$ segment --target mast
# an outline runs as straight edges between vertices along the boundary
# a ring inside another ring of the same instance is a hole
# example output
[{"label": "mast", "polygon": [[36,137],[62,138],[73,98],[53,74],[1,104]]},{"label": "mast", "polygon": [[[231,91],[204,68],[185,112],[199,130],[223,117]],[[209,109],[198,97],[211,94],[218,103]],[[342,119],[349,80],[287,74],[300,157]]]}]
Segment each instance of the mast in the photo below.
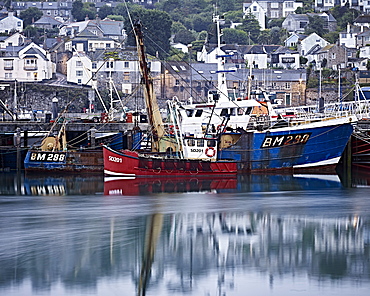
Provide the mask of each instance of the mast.
[{"label": "mast", "polygon": [[159,152],[159,141],[164,135],[163,123],[154,91],[153,82],[147,63],[145,55],[143,38],[142,29],[141,31],[142,25],[138,19],[134,24],[134,28],[137,46],[138,56],[140,68],[141,73],[144,86],[144,97],[147,110],[148,114],[149,123],[152,129],[151,135],[152,139],[152,152]]},{"label": "mast", "polygon": [[220,27],[220,21],[221,21],[218,15],[217,15],[215,16],[214,16],[213,20],[216,24],[217,32],[217,50],[216,54],[218,59],[217,61],[218,69],[217,67],[218,79],[218,83],[217,87],[219,91],[220,96],[219,99],[221,101],[229,101],[228,94],[226,78],[226,74],[225,67],[224,67],[226,55],[222,52],[221,47],[221,37],[222,35]]}]

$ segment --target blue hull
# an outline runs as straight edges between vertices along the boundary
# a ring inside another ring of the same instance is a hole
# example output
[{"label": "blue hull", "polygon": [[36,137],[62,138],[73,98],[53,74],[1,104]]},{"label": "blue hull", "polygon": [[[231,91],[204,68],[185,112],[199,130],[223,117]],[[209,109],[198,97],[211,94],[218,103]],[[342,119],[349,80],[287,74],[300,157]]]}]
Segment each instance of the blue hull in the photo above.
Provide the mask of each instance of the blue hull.
[{"label": "blue hull", "polygon": [[352,123],[327,126],[297,129],[285,131],[250,132],[244,132],[238,142],[234,145],[221,151],[219,157],[221,159],[232,159],[238,161],[238,170],[243,172],[262,171],[291,170],[295,169],[300,170],[313,170],[314,167],[335,166],[342,154],[350,138],[353,131]]},{"label": "blue hull", "polygon": [[51,172],[103,172],[103,155],[102,150],[88,151],[79,151],[57,152],[41,151],[32,150],[28,151],[24,161],[24,166],[26,171]]}]

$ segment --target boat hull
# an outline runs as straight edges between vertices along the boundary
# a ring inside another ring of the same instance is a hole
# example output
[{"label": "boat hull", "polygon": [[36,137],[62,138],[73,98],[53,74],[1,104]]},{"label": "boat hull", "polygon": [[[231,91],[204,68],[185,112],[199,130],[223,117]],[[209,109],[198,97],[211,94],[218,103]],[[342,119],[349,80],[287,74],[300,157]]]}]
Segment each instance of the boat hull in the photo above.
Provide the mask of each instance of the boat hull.
[{"label": "boat hull", "polygon": [[56,151],[58,152],[47,151],[29,150],[24,161],[24,166],[26,171],[51,172],[103,172],[104,167],[103,164],[103,155],[102,150],[84,151],[70,151],[64,152]]},{"label": "boat hull", "polygon": [[314,125],[303,128],[295,127],[297,128],[286,130],[282,129],[272,130],[268,132],[246,132],[242,134],[238,142],[234,145],[221,151],[219,155],[220,159],[232,159],[238,161],[238,171],[246,173],[256,172],[281,171],[310,172],[321,171],[334,171],[349,140],[353,131],[353,127],[350,122],[346,123],[338,121],[337,123],[322,125]]},{"label": "boat hull", "polygon": [[211,176],[215,175],[220,176],[235,175],[237,172],[237,167],[236,162],[228,161],[217,161],[215,162],[203,160],[183,159],[156,157],[147,157],[139,156],[138,153],[131,151],[117,151],[103,145],[104,169],[104,174],[112,176],[124,176],[128,177],[143,176]]},{"label": "boat hull", "polygon": [[219,178],[213,176],[195,177],[175,177],[173,178],[169,177],[163,178],[159,177],[127,178],[106,177],[104,181],[104,195],[128,195],[132,196],[145,195],[149,193],[165,193],[188,192],[206,192],[215,190],[218,191],[226,191],[232,189],[236,189],[237,185],[237,175],[233,175],[227,177],[223,176]]}]

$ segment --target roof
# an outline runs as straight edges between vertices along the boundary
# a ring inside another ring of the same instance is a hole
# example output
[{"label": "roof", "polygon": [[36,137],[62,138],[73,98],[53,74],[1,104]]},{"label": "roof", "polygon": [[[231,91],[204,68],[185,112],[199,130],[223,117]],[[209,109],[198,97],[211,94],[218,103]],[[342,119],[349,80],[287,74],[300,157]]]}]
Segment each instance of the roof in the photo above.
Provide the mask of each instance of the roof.
[{"label": "roof", "polygon": [[44,60],[48,60],[46,56],[37,48],[35,47],[31,47],[31,48],[27,50],[24,54],[28,56],[29,55],[31,56],[36,55],[34,56],[38,55],[41,56]]},{"label": "roof", "polygon": [[354,23],[370,23],[370,15],[361,15],[357,17],[354,21]]},{"label": "roof", "polygon": [[[276,81],[299,82],[301,79],[306,80],[306,69],[298,70],[288,70],[258,69],[253,69],[252,72],[255,81],[265,81],[268,75],[270,81]],[[215,83],[215,86],[217,83],[217,78],[218,74],[216,73],[217,67],[217,63],[192,63],[192,79],[195,81],[202,80],[206,79]],[[250,74],[250,68],[243,68],[241,69],[236,69],[236,71],[232,73],[232,80],[236,80],[245,81]]]},{"label": "roof", "polygon": [[317,51],[316,53],[321,53],[328,52],[331,48],[335,47],[335,44],[329,44],[325,46]]},{"label": "roof", "polygon": [[297,21],[307,21],[308,23],[309,19],[308,16],[305,14],[290,14],[286,17],[292,18]]},{"label": "roof", "polygon": [[293,54],[298,53],[298,51],[292,50],[291,49],[287,47],[282,46],[278,48],[273,54]]},{"label": "roof", "polygon": [[370,30],[367,30],[357,35],[357,37],[361,37],[370,36]]},{"label": "roof", "polygon": [[42,17],[38,20],[35,22],[34,23],[34,24],[39,25],[43,24],[50,25],[60,25],[63,23],[49,16],[44,16]]}]

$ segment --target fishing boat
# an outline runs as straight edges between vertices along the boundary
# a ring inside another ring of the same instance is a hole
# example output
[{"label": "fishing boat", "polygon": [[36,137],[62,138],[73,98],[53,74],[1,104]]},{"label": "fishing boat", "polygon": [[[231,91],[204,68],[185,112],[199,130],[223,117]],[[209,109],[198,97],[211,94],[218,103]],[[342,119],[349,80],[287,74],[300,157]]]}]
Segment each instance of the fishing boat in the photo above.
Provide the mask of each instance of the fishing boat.
[{"label": "fishing boat", "polygon": [[67,144],[65,126],[63,122],[62,127],[57,135],[50,135],[44,138],[39,148],[40,149],[33,148],[28,150],[24,160],[24,167],[27,172],[44,172],[48,173],[53,172],[97,172],[101,173],[103,170],[103,160],[101,147],[90,149],[73,149],[67,148]]},{"label": "fishing boat", "polygon": [[[219,33],[217,51],[218,65],[218,90],[209,92],[206,103],[181,102],[175,98],[169,103],[169,109],[174,118],[174,129],[182,131],[184,135],[191,136],[203,132],[206,136],[217,138],[219,143],[217,156],[217,160],[233,160],[237,162],[239,172],[249,173],[253,172],[286,171],[334,171],[351,136],[355,125],[358,120],[356,116],[340,113],[334,114],[328,112],[324,114],[313,112],[291,118],[279,115],[271,104],[267,93],[263,89],[251,90],[250,85],[246,96],[237,97],[227,88],[226,75],[230,70],[224,70],[227,56],[221,49],[221,42]],[[216,16],[217,31],[220,32],[220,19]]]},{"label": "fishing boat", "polygon": [[199,176],[216,175],[221,176],[232,175],[237,173],[235,161],[217,159],[218,150],[218,139],[204,133],[194,134],[188,137],[184,137],[180,128],[173,129],[169,131],[165,129],[153,88],[153,81],[150,74],[145,55],[142,31],[140,21],[136,21],[134,25],[140,69],[142,77],[144,93],[144,97],[147,109],[149,124],[151,128],[151,152],[123,151],[118,151],[103,145],[104,171],[105,175],[134,177],[139,176]]}]

